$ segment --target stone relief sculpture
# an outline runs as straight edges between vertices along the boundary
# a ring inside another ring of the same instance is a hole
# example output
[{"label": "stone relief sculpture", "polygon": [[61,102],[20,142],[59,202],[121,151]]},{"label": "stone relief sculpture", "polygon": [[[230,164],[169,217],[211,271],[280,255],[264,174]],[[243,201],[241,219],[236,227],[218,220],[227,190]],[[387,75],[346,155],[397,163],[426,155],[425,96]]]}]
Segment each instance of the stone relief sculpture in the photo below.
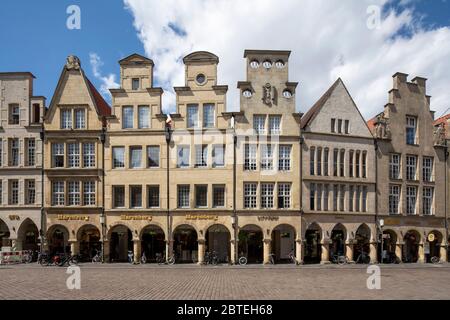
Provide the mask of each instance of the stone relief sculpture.
[{"label": "stone relief sculpture", "polygon": [[268,82],[263,88],[263,101],[265,104],[270,106],[274,100],[274,87],[272,87]]},{"label": "stone relief sculpture", "polygon": [[378,115],[377,119],[375,123],[375,134],[376,138],[381,139],[391,139],[391,133],[390,129],[389,120],[385,117],[384,113],[380,113],[382,114]]},{"label": "stone relief sculpture", "polygon": [[79,70],[80,68],[80,61],[78,57],[73,55],[71,55],[67,57],[66,68],[69,70],[76,69],[74,70]]},{"label": "stone relief sculpture", "polygon": [[439,146],[445,146],[446,144],[446,136],[445,127],[444,123],[442,123],[435,129],[434,134],[434,145]]}]

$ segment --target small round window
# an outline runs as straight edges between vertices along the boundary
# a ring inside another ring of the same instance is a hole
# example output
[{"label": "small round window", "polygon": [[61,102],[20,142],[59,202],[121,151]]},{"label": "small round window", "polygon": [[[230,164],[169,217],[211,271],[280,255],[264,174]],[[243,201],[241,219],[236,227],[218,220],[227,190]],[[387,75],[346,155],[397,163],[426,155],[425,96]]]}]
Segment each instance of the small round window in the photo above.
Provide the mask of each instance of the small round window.
[{"label": "small round window", "polygon": [[245,90],[244,90],[242,94],[243,94],[244,97],[249,98],[252,96],[252,92],[248,89],[247,89]]},{"label": "small round window", "polygon": [[284,90],[283,93],[283,97],[287,98],[291,98],[292,96],[292,92],[289,90]]},{"label": "small round window", "polygon": [[258,68],[259,66],[259,62],[256,60],[252,60],[250,63],[250,67],[254,69]]},{"label": "small round window", "polygon": [[196,76],[196,80],[197,84],[200,84],[201,85],[205,83],[206,81],[206,76],[203,74],[199,74]]},{"label": "small round window", "polygon": [[278,60],[275,64],[278,69],[280,69],[284,68],[285,64],[282,60]]},{"label": "small round window", "polygon": [[263,67],[267,69],[269,69],[273,66],[272,65],[271,61],[267,60],[263,62]]}]

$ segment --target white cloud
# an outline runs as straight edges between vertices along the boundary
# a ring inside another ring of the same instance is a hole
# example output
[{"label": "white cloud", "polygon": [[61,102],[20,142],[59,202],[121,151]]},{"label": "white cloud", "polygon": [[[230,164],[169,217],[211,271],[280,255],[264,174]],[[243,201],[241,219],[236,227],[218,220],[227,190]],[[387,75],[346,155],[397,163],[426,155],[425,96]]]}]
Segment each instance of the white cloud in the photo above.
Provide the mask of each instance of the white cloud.
[{"label": "white cloud", "polygon": [[[428,93],[433,95],[432,106],[438,115],[450,106],[450,72],[450,28],[423,29],[412,8],[405,8],[400,12],[389,11],[382,17],[380,28],[371,30],[367,27],[367,8],[371,5],[385,6],[389,0],[355,0],[351,1],[333,0],[250,0],[243,1],[225,0],[208,1],[204,0],[187,1],[179,0],[124,0],[126,8],[134,15],[134,25],[149,57],[155,61],[155,76],[158,83],[165,89],[164,108],[174,111],[175,99],[172,87],[184,85],[184,67],[180,58],[193,51],[206,50],[215,53],[220,58],[218,83],[229,84],[228,109],[238,109],[239,99],[236,83],[245,79],[245,65],[242,57],[244,49],[283,49],[292,50],[290,61],[290,81],[299,81],[297,103],[300,111],[306,111],[338,77],[342,77],[364,116],[369,117],[381,111],[387,100],[387,92],[392,86],[391,75],[398,71],[429,78]],[[185,35],[170,28],[169,24],[177,26]],[[401,30],[407,30],[410,36],[398,36]]]},{"label": "white cloud", "polygon": [[111,73],[105,76],[103,76],[100,69],[104,64],[100,57],[97,53],[89,53],[90,62],[93,74],[97,79],[101,81],[100,92],[106,99],[110,101],[111,97],[109,89],[114,88],[119,88],[120,84],[116,82],[116,75]]}]

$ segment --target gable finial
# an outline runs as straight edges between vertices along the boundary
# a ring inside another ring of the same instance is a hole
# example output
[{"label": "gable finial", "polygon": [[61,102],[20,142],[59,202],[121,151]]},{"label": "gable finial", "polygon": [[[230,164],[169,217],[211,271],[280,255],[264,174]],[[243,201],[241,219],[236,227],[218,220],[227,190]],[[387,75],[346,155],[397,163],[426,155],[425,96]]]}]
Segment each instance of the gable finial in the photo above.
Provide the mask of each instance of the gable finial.
[{"label": "gable finial", "polygon": [[69,70],[79,70],[81,66],[81,64],[80,60],[77,56],[73,55],[71,55],[67,57],[66,68]]}]

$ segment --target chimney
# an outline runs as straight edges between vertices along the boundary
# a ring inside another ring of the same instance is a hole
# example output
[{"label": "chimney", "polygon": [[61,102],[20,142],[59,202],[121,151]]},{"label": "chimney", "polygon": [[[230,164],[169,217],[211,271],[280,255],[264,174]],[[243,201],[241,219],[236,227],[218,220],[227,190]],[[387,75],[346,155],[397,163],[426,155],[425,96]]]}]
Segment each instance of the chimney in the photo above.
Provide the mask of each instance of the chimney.
[{"label": "chimney", "polygon": [[408,74],[403,73],[399,72],[397,72],[392,76],[393,78],[393,88],[395,89],[399,89],[399,84],[402,83],[406,83],[407,81]]},{"label": "chimney", "polygon": [[427,79],[422,77],[414,77],[416,78],[412,79],[412,83],[416,84],[416,85],[422,89],[424,94],[426,93],[426,83]]}]

